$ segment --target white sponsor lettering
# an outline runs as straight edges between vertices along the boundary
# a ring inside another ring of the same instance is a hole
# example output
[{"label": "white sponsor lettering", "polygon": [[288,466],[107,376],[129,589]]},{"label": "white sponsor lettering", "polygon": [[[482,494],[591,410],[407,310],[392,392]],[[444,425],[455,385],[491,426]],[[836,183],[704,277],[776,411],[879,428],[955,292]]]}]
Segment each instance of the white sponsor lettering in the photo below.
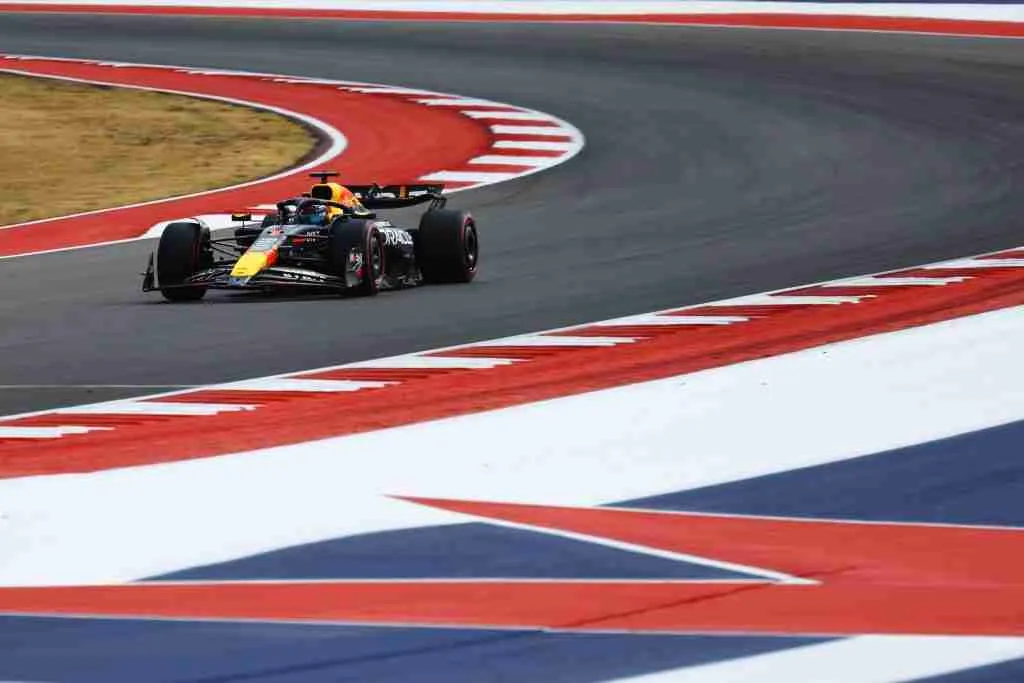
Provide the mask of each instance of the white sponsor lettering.
[{"label": "white sponsor lettering", "polygon": [[383,238],[385,246],[413,245],[413,239],[410,233],[404,230],[395,228],[383,228],[378,231]]}]

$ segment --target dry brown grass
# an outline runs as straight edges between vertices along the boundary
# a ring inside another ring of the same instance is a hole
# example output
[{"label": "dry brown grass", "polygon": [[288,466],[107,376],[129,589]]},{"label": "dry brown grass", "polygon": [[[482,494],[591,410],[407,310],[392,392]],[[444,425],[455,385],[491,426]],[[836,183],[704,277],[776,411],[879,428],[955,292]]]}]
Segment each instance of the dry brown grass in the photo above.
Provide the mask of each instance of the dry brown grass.
[{"label": "dry brown grass", "polygon": [[174,95],[92,86],[19,76],[0,74],[0,225],[144,201],[210,189],[270,175],[292,164],[309,152],[316,142],[306,129],[282,116],[227,104]]}]

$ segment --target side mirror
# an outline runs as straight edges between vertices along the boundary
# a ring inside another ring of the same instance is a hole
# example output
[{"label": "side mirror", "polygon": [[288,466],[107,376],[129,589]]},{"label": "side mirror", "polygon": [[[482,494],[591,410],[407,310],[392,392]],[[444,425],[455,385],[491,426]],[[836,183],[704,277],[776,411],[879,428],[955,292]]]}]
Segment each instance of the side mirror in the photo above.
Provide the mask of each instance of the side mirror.
[{"label": "side mirror", "polygon": [[252,213],[232,213],[231,220],[237,222],[247,222],[252,220]]}]

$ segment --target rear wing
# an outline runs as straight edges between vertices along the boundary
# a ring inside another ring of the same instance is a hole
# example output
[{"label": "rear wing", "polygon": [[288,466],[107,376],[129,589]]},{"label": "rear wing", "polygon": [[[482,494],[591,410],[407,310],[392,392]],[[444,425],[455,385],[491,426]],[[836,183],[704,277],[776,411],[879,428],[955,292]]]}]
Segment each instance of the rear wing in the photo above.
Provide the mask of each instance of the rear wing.
[{"label": "rear wing", "polygon": [[424,203],[431,202],[431,209],[440,209],[445,206],[447,199],[443,194],[444,184],[417,184],[389,185],[381,186],[375,183],[370,185],[346,185],[356,196],[367,209],[390,209],[408,207]]}]

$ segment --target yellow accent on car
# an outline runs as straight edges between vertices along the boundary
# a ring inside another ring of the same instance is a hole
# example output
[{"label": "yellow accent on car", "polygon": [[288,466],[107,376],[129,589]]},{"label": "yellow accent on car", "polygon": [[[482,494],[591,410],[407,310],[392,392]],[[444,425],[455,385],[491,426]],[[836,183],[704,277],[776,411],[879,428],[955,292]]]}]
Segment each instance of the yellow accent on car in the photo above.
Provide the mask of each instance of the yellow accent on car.
[{"label": "yellow accent on car", "polygon": [[251,277],[258,274],[266,268],[268,264],[268,252],[248,252],[241,256],[234,266],[231,272],[231,277]]},{"label": "yellow accent on car", "polygon": [[[314,198],[327,200],[341,204],[349,208],[358,213],[362,213],[366,211],[362,204],[354,194],[346,187],[338,183],[329,182],[314,185],[311,189],[310,196]],[[342,214],[342,210],[336,207],[328,207],[328,223],[337,216]]]}]

